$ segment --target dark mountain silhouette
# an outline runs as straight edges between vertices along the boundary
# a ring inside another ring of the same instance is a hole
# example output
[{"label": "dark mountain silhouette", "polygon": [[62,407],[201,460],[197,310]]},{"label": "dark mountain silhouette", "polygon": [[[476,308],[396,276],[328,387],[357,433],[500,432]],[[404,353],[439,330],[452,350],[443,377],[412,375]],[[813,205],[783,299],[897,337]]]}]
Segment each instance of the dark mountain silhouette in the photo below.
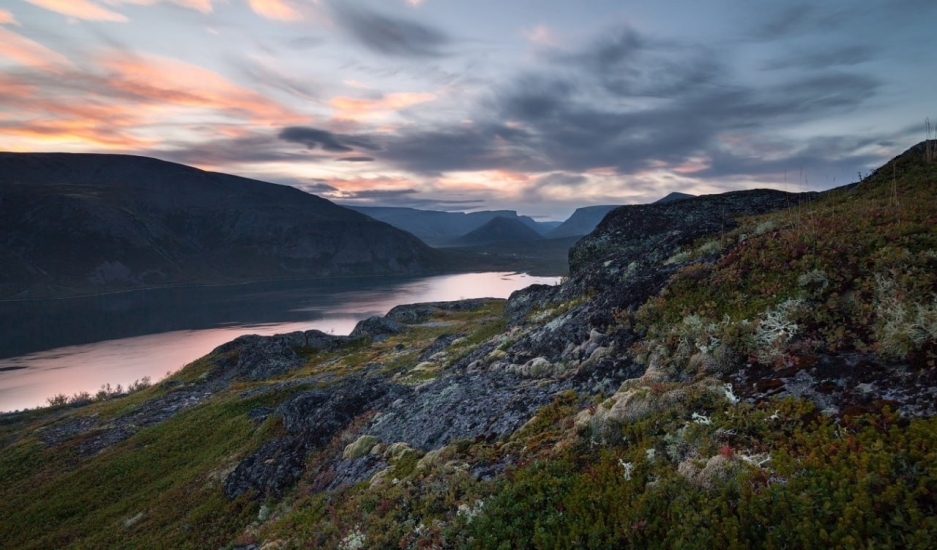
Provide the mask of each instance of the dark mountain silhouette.
[{"label": "dark mountain silhouette", "polygon": [[472,246],[480,246],[505,243],[533,242],[543,240],[542,236],[537,232],[517,219],[502,217],[496,217],[482,226],[450,242],[448,246],[457,246],[461,247]]},{"label": "dark mountain silhouette", "polygon": [[193,283],[220,283],[279,278],[422,273],[442,268],[446,258],[408,233],[297,189],[137,156],[46,153],[0,153],[0,297],[34,297],[76,295],[110,290]]},{"label": "dark mountain silhouette", "polygon": [[[579,208],[565,221],[553,230],[545,234],[549,238],[560,238],[576,236],[583,236],[591,233],[608,213],[622,205],[598,205]],[[694,195],[677,192],[672,192],[654,203],[665,203],[694,197]]]},{"label": "dark mountain silhouette", "polygon": [[655,201],[655,204],[666,203],[695,197],[695,195],[685,193],[677,192],[672,192],[667,195],[659,200]]},{"label": "dark mountain silhouette", "polygon": [[595,228],[606,214],[621,205],[599,205],[579,208],[565,221],[546,235],[550,238],[558,238],[587,235]]},{"label": "dark mountain silhouette", "polygon": [[436,211],[397,207],[369,207],[348,205],[347,207],[409,232],[431,245],[444,245],[455,239],[476,229],[498,217],[514,219],[533,229],[540,234],[545,234],[557,226],[558,222],[538,222],[527,216],[519,216],[516,211],[506,210],[473,212],[469,213]]}]

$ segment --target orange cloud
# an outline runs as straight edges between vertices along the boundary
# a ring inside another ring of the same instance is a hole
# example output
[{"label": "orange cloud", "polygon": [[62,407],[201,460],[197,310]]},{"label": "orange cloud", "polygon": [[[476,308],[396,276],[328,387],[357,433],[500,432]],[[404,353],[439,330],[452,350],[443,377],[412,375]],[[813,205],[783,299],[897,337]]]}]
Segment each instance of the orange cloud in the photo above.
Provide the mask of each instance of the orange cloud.
[{"label": "orange cloud", "polygon": [[249,0],[249,4],[254,12],[264,17],[277,20],[290,21],[298,20],[302,19],[302,15],[286,2],[283,0]]},{"label": "orange cloud", "polygon": [[12,13],[6,10],[0,9],[0,24],[7,24],[20,26],[20,23],[16,19]]},{"label": "orange cloud", "polygon": [[4,134],[9,137],[14,136],[26,139],[34,143],[51,144],[91,144],[106,149],[116,149],[120,150],[135,149],[141,149],[155,145],[159,142],[154,139],[142,139],[129,134],[122,129],[108,122],[102,123],[89,120],[64,120],[47,122],[39,121],[31,122],[13,127],[4,127]]},{"label": "orange cloud", "polygon": [[218,74],[206,69],[172,59],[153,55],[139,56],[118,54],[102,57],[99,64],[109,73],[108,80],[111,89],[136,101],[167,110],[182,108],[195,108],[222,111],[232,116],[260,124],[299,122],[305,118],[255,92],[241,88]]},{"label": "orange cloud", "polygon": [[[108,55],[99,59],[99,68],[93,72],[83,72],[71,67],[62,67],[51,73],[46,70],[0,73],[0,87],[4,92],[0,97],[0,147],[23,149],[23,143],[33,143],[35,147],[48,148],[49,143],[67,144],[71,149],[139,149],[163,143],[183,143],[229,136],[237,125],[280,126],[309,123],[308,118],[254,92],[240,87],[214,72],[179,61],[155,56],[133,56],[121,53]],[[5,49],[9,41],[0,36],[0,42]]]},{"label": "orange cloud", "polygon": [[129,20],[123,15],[109,10],[88,0],[25,0],[28,2],[35,5],[61,14],[70,17],[87,20],[94,20],[120,22],[125,22]]},{"label": "orange cloud", "polygon": [[47,68],[57,65],[71,65],[70,61],[62,55],[36,42],[10,31],[0,27],[0,57],[4,57],[26,66],[36,68]]},{"label": "orange cloud", "polygon": [[359,99],[339,96],[330,100],[329,105],[338,111],[337,118],[357,120],[382,116],[389,112],[398,111],[411,106],[435,100],[437,96],[431,93],[420,93],[401,92],[388,94],[378,99]]}]

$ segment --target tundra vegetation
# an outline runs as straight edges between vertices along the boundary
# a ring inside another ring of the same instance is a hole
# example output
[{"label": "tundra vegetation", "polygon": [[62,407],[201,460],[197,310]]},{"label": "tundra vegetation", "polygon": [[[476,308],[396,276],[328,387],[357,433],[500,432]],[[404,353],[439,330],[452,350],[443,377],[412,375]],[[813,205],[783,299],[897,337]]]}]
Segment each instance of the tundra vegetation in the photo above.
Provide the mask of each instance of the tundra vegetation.
[{"label": "tundra vegetation", "polygon": [[[560,287],[523,290],[508,300],[392,312],[360,338],[327,340],[314,334],[264,341],[263,361],[288,361],[273,376],[236,376],[249,354],[247,341],[226,345],[161,382],[127,395],[3,416],[0,429],[0,541],[17,548],[558,548],[702,548],[931,547],[937,536],[937,170],[920,144],[856,184],[814,196],[791,196],[789,207],[734,219],[726,228],[657,246],[652,255],[605,237],[612,229],[609,217],[571,256],[584,258]],[[366,406],[343,408],[360,388],[373,388]],[[232,476],[252,488],[229,496]],[[165,411],[165,402],[177,408],[155,420],[140,411]],[[319,403],[302,417],[299,397]],[[699,197],[659,208],[692,208]],[[507,405],[504,390],[524,397]],[[346,412],[330,432],[319,429]]]}]

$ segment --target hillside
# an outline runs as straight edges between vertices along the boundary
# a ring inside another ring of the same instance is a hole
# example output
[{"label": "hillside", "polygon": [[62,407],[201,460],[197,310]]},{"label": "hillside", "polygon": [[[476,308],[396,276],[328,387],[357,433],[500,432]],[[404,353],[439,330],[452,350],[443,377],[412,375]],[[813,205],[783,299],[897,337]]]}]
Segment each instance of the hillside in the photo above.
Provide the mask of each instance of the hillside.
[{"label": "hillside", "polygon": [[189,283],[225,283],[274,278],[423,273],[443,268],[444,257],[412,236],[385,224],[294,188],[211,172],[143,157],[112,155],[34,153],[0,153],[0,298],[65,296],[112,290]]},{"label": "hillside", "polygon": [[620,205],[600,205],[596,206],[583,207],[576,209],[570,217],[557,227],[550,231],[547,235],[550,238],[560,238],[586,235],[591,232],[608,212],[618,207]]},{"label": "hillside", "polygon": [[528,243],[543,240],[542,236],[533,229],[516,219],[498,216],[479,227],[445,244],[454,247],[481,246],[509,243]]},{"label": "hillside", "polygon": [[[547,233],[548,238],[562,238],[587,235],[595,229],[608,212],[617,209],[620,205],[600,205],[578,208],[566,221]],[[662,204],[694,197],[694,195],[677,192],[672,192],[651,204]]]},{"label": "hillside", "polygon": [[937,162],[925,162],[920,144],[856,184],[820,194],[754,190],[619,208],[570,251],[570,277],[560,286],[530,286],[507,299],[397,306],[383,318],[363,320],[348,338],[309,331],[271,337],[244,336],[222,346],[161,383],[123,395],[61,397],[48,409],[0,416],[0,540],[15,548],[448,548],[932,548],[937,528]]},{"label": "hillside", "polygon": [[505,210],[493,211],[483,211],[467,213],[459,212],[448,212],[396,207],[369,207],[348,205],[348,208],[357,211],[411,233],[430,245],[443,245],[480,227],[498,217],[514,219],[541,234],[548,232],[556,226],[555,222],[538,222],[527,216],[520,216],[514,211]]}]

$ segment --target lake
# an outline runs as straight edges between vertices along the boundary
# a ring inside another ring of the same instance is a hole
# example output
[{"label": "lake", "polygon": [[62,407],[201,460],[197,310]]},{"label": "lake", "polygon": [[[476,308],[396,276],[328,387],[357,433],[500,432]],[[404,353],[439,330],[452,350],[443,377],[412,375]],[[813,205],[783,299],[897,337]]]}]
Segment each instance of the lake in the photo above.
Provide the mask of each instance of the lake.
[{"label": "lake", "polygon": [[103,383],[127,385],[145,376],[157,381],[222,344],[244,334],[267,335],[313,329],[348,335],[358,321],[373,315],[382,315],[399,304],[487,297],[506,298],[511,292],[533,284],[557,284],[559,277],[538,277],[515,273],[474,273],[417,278],[370,278],[331,280],[270,282],[225,286],[154,289],[72,299],[25,302],[0,302],[0,412],[45,405],[47,398],[57,394],[71,395],[82,390],[94,393]]}]

